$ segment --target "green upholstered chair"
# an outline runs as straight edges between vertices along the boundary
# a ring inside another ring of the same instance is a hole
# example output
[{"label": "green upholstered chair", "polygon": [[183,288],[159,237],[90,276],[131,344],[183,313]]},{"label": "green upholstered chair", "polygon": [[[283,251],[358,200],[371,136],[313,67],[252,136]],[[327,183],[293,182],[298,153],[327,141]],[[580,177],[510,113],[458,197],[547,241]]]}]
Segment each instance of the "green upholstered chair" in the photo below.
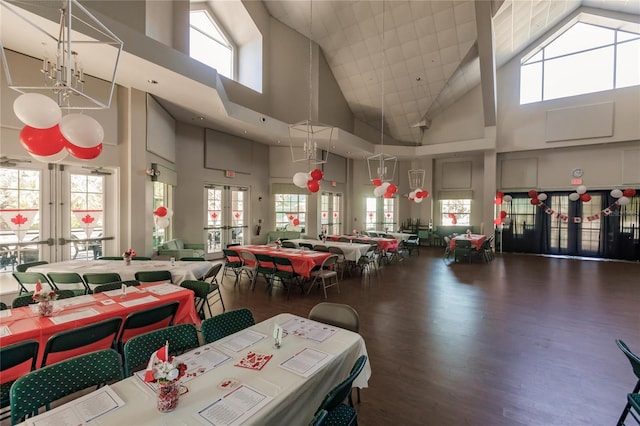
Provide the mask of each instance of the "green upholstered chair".
[{"label": "green upholstered chair", "polygon": [[13,299],[12,304],[11,303],[12,308],[18,308],[26,306],[37,303],[38,302],[34,301],[31,294],[30,294],[18,296],[17,297]]},{"label": "green upholstered chair", "polygon": [[49,263],[46,261],[33,261],[35,262],[30,262],[17,265],[15,269],[18,272],[26,272],[30,267],[47,264]]},{"label": "green upholstered chair", "polygon": [[[37,341],[33,340],[27,340],[11,345],[0,347],[0,378],[2,377],[2,372],[26,363],[30,361],[30,371],[35,370],[39,345]],[[4,381],[0,380],[0,408],[4,408],[10,406],[10,388],[15,380]],[[1,417],[3,419],[8,417]]]},{"label": "green upholstered chair", "polygon": [[58,290],[65,289],[70,289],[77,295],[89,294],[90,290],[88,286],[80,275],[74,272],[49,272],[47,275],[52,285]]},{"label": "green upholstered chair", "polygon": [[26,294],[32,294],[35,290],[35,286],[37,281],[41,282],[43,289],[56,289],[51,284],[48,279],[44,274],[36,272],[13,272],[12,274],[17,281],[20,287],[19,295]]},{"label": "green upholstered chair", "polygon": [[15,381],[10,390],[12,424],[20,423],[28,416],[35,415],[41,407],[49,407],[50,403],[82,390],[99,386],[122,379],[122,369],[118,353],[112,349],[106,349],[74,357],[39,369],[26,374]]},{"label": "green upholstered chair", "polygon": [[186,280],[181,283],[181,287],[188,288],[194,292],[194,300],[196,309],[199,314],[201,319],[205,319],[205,314],[204,307],[206,306],[209,312],[209,316],[212,317],[211,304],[212,300],[210,298],[213,294],[213,304],[220,302],[224,313],[225,307],[219,287],[218,283],[213,283],[197,280]]},{"label": "green upholstered chair", "polygon": [[64,290],[56,290],[57,298],[58,300],[63,299],[71,298],[77,296],[77,295],[74,290],[62,289]]},{"label": "green upholstered chair", "polygon": [[105,340],[103,349],[115,348],[116,338],[122,322],[122,318],[118,317],[114,317],[106,320],[57,333],[51,336],[47,341],[42,358],[41,367],[46,366],[50,354],[68,351],[86,346]]},{"label": "green upholstered chair", "polygon": [[638,424],[640,424],[640,393],[632,393],[627,395],[628,401],[630,408],[629,412],[634,419],[635,419]]},{"label": "green upholstered chair", "polygon": [[240,309],[226,312],[204,320],[201,325],[201,329],[203,340],[205,344],[213,342],[249,327],[253,326],[255,322],[252,312],[245,307]]},{"label": "green upholstered chair", "polygon": [[163,282],[167,282],[172,283],[172,276],[170,271],[166,270],[158,270],[156,271],[139,271],[135,273],[135,279],[142,283]]},{"label": "green upholstered chair", "polygon": [[9,306],[4,303],[5,302],[0,302],[0,310],[4,310],[9,309]]},{"label": "green upholstered chair", "polygon": [[296,272],[290,259],[284,257],[272,256],[272,259],[275,266],[275,270],[272,276],[270,291],[275,286],[275,281],[280,281],[283,287],[287,289],[287,296],[289,296],[291,288],[297,285],[302,289],[302,276]]},{"label": "green upholstered chair", "polygon": [[[635,385],[632,391],[633,394],[638,394],[640,391],[640,357],[633,353],[625,343],[620,339],[616,339],[616,344],[621,350],[630,362],[634,374],[638,380]],[[628,398],[628,401],[618,421],[617,426],[623,426],[625,419],[630,411],[631,407],[631,402]]]},{"label": "green upholstered chair", "polygon": [[[334,387],[325,397],[316,413],[321,410],[326,410],[328,413],[324,424],[331,425],[357,425],[357,413],[353,406],[351,395],[352,387],[353,382],[363,369],[367,359],[366,355],[361,355],[356,361],[350,372],[348,377],[343,381]],[[344,400],[348,398],[349,405],[344,404]]]},{"label": "green upholstered chair", "polygon": [[173,321],[180,303],[176,301],[165,304],[137,311],[129,314],[126,318],[122,326],[117,342],[117,346],[120,353],[123,353],[124,343],[133,336],[128,336],[129,331],[156,324],[160,328],[173,325]]},{"label": "green upholstered chair", "polygon": [[238,251],[231,248],[226,248],[228,249],[223,249],[225,260],[223,272],[222,282],[224,281],[224,277],[230,273],[234,276],[234,285],[238,285],[243,264],[242,259]]},{"label": "green upholstered chair", "polygon": [[171,355],[179,354],[196,347],[200,346],[196,327],[192,324],[180,324],[163,328],[132,337],[125,343],[123,356],[125,377],[131,376],[134,372],[145,368],[150,358],[151,354],[159,349],[168,342]]}]

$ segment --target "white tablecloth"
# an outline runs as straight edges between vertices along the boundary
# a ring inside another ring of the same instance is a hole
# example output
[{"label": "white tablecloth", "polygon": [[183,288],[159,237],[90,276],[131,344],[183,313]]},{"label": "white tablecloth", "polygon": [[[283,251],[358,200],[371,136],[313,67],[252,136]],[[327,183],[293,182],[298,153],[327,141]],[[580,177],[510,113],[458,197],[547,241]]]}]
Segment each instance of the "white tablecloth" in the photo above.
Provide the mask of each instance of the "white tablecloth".
[{"label": "white tablecloth", "polygon": [[365,254],[371,245],[365,244],[342,242],[336,242],[328,239],[324,242],[320,240],[298,239],[292,239],[288,240],[294,243],[298,248],[300,243],[309,243],[313,245],[323,245],[327,247],[336,247],[341,248],[347,260],[357,262],[361,256]]},{"label": "white tablecloth", "polygon": [[377,231],[379,235],[384,234],[392,236],[394,238],[399,242],[401,242],[406,240],[410,237],[412,236],[416,236],[416,234],[411,234],[396,232],[389,232]]},{"label": "white tablecloth", "polygon": [[[291,334],[284,337],[280,349],[275,349],[273,335],[274,324],[283,324],[296,316],[289,314],[280,314],[250,328],[268,336],[264,339],[237,353],[226,348],[221,345],[226,339],[213,343],[214,347],[233,358],[185,384],[189,392],[181,396],[177,408],[169,413],[159,413],[156,407],[156,394],[134,376],[110,386],[126,404],[93,420],[90,424],[109,425],[196,425],[201,423],[192,415],[229,392],[217,386],[226,379],[235,379],[272,398],[270,402],[247,420],[243,424],[266,426],[271,425],[286,426],[308,425],[324,397],[332,388],[347,377],[357,358],[361,355],[367,355],[365,344],[360,334],[340,329],[321,343]],[[308,378],[303,377],[280,367],[281,364],[305,348],[312,348],[332,355],[331,360]],[[235,366],[235,364],[250,351],[263,354],[273,354],[273,358],[259,371]],[[371,372],[369,361],[356,379],[354,386],[366,388]]]},{"label": "white tablecloth", "polygon": [[98,273],[113,272],[118,273],[123,280],[134,280],[136,271],[148,271],[167,270],[171,272],[172,276],[172,283],[179,284],[185,280],[195,280],[205,275],[212,266],[211,262],[191,261],[178,261],[172,266],[170,261],[157,260],[145,261],[138,261],[132,260],[130,265],[126,265],[124,261],[116,260],[71,260],[67,261],[51,263],[29,268],[28,272],[40,272],[46,274],[50,272],[75,272],[81,275],[88,273]]}]

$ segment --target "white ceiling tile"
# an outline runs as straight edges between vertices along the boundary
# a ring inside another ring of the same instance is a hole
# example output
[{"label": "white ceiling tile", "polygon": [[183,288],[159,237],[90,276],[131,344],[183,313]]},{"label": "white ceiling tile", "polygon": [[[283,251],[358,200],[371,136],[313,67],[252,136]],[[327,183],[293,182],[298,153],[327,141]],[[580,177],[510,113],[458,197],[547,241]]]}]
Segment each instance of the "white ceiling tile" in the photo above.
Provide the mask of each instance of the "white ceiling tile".
[{"label": "white ceiling tile", "polygon": [[453,8],[449,7],[439,12],[434,15],[434,20],[437,33],[438,32],[454,27],[456,23],[455,22]]},{"label": "white ceiling tile", "polygon": [[363,40],[363,36],[360,29],[359,25],[356,24],[349,27],[345,28],[344,32],[345,34],[346,40],[349,44],[353,44],[359,42]]},{"label": "white ceiling tile", "polygon": [[396,27],[400,27],[411,22],[413,18],[412,11],[408,1],[394,1],[390,2],[391,6],[391,13],[394,23]]},{"label": "white ceiling tile", "polygon": [[466,42],[470,42],[472,43],[476,41],[477,37],[476,27],[475,22],[467,22],[467,23],[456,26],[456,33],[459,43]]},{"label": "white ceiling tile", "polygon": [[460,63],[461,56],[457,45],[449,47],[440,50],[440,56],[442,63],[447,64],[455,62],[455,63]]},{"label": "white ceiling tile", "polygon": [[424,36],[419,38],[418,41],[421,50],[423,54],[431,52],[434,52],[438,50],[438,44],[437,35],[433,34],[433,35]]},{"label": "white ceiling tile", "polygon": [[414,23],[415,28],[417,37],[421,37],[427,35],[431,35],[436,33],[435,25],[432,16],[425,16],[417,19]]},{"label": "white ceiling tile", "polygon": [[403,25],[397,29],[398,36],[400,44],[403,44],[409,41],[417,39],[417,34],[413,22],[410,22]]},{"label": "white ceiling tile", "polygon": [[458,44],[458,41],[455,27],[454,27],[438,32],[437,35],[438,45],[440,49],[442,49],[453,46]]},{"label": "white ceiling tile", "polygon": [[404,60],[404,55],[402,50],[402,46],[397,45],[385,49],[385,54],[387,63],[391,64],[399,62]]},{"label": "white ceiling tile", "polygon": [[354,59],[359,59],[365,56],[369,55],[366,45],[363,40],[352,45],[351,46],[351,53]]},{"label": "white ceiling tile", "polygon": [[475,5],[473,1],[465,1],[454,6],[454,17],[456,25],[459,25],[471,22],[475,23],[476,18],[475,15]]}]

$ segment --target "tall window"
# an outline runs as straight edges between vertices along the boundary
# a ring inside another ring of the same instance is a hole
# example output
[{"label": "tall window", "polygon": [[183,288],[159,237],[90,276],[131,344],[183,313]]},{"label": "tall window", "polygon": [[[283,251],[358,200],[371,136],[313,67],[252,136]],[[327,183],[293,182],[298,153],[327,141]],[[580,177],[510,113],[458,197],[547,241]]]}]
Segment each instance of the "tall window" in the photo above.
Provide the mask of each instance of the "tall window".
[{"label": "tall window", "polygon": [[[172,186],[161,182],[153,182],[153,211],[162,206],[170,210],[172,203]],[[156,222],[154,223],[153,238],[153,243],[154,247],[161,245],[165,241],[169,240],[171,237],[171,219],[169,219],[169,223],[166,227],[160,218],[156,218]]]},{"label": "tall window", "polygon": [[463,226],[470,225],[471,203],[471,199],[452,199],[447,200],[440,200],[441,225],[450,225],[454,224]]},{"label": "tall window", "polygon": [[373,230],[373,231],[377,230],[377,198],[369,197],[366,199],[366,203],[365,230]]},{"label": "tall window", "polygon": [[299,228],[301,232],[305,232],[306,226],[307,198],[309,197],[305,194],[275,194],[275,208],[276,230],[288,230],[295,226]]},{"label": "tall window", "polygon": [[392,231],[397,228],[396,219],[396,205],[395,198],[371,197],[367,197],[365,201],[366,208],[365,217],[365,230],[380,231]]},{"label": "tall window", "polygon": [[[103,236],[104,210],[104,183],[105,177],[101,175],[70,174],[70,201],[71,205],[70,226],[72,239],[86,239]],[[94,242],[90,244],[72,245],[72,251],[71,256],[73,259],[80,258],[95,258],[102,252],[100,243]]]},{"label": "tall window", "polygon": [[524,104],[632,86],[640,85],[640,34],[578,22],[550,43],[522,62],[521,66],[520,103]]},{"label": "tall window", "polygon": [[326,230],[329,235],[339,235],[341,232],[341,213],[340,208],[341,194],[329,193],[323,193],[320,198],[321,210],[321,216],[320,220],[321,226],[321,230]]},{"label": "tall window", "polygon": [[234,49],[228,38],[224,34],[216,23],[209,11],[203,9],[199,10],[192,10],[190,13],[190,56],[195,59],[217,70],[218,73],[227,77],[233,80]]}]

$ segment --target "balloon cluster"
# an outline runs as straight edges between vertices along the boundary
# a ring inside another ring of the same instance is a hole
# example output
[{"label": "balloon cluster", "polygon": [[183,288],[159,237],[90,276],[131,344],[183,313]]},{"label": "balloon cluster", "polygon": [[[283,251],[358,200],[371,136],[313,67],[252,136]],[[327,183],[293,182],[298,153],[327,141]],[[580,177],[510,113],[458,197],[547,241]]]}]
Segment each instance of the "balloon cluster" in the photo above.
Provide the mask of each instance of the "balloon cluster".
[{"label": "balloon cluster", "polygon": [[591,196],[585,192],[587,192],[587,187],[583,185],[581,185],[577,187],[575,192],[569,195],[569,199],[572,201],[576,201],[580,200],[583,202],[588,202],[591,200]]},{"label": "balloon cluster", "polygon": [[102,151],[102,143],[104,136],[103,127],[94,119],[86,115],[74,113],[62,117],[62,110],[54,100],[42,94],[36,93],[26,93],[21,95],[14,101],[13,108],[16,115],[25,125],[20,134],[20,141],[29,154],[37,160],[44,162],[58,162],[65,158],[68,153],[79,159],[88,160],[98,157]]},{"label": "balloon cluster", "polygon": [[[494,221],[494,225],[502,225],[500,224],[508,225],[511,223],[511,219],[508,214],[505,210],[500,210],[498,217]],[[496,193],[495,204],[500,205],[504,202],[508,203],[512,201],[512,196],[506,195],[499,191]],[[536,197],[542,195],[545,201],[547,197],[546,194],[538,194],[536,190]],[[538,198],[539,202],[541,200]]]},{"label": "balloon cluster", "polygon": [[285,227],[286,231],[295,231],[299,232],[301,229],[299,225],[300,225],[300,220],[292,215],[288,216],[289,222]]},{"label": "balloon cluster", "polygon": [[[538,193],[538,191],[532,189],[528,192],[528,196],[531,198],[530,203],[533,205],[538,205],[542,202],[544,202],[548,198],[547,194],[543,193]],[[511,201],[511,198],[508,200]],[[586,187],[585,190],[586,192]]]},{"label": "balloon cluster", "polygon": [[317,168],[308,173],[302,172],[296,173],[293,177],[293,182],[297,187],[302,188],[307,188],[310,192],[314,193],[319,191],[320,187],[320,182],[323,177],[323,171]]},{"label": "balloon cluster", "polygon": [[164,206],[160,206],[153,212],[155,224],[157,229],[162,229],[166,228],[169,224],[170,219],[173,214],[172,210],[168,209]]},{"label": "balloon cluster", "polygon": [[632,188],[628,188],[623,191],[618,189],[615,189],[610,192],[611,197],[618,199],[614,204],[622,206],[629,204],[631,198],[636,195],[636,190]]},{"label": "balloon cluster", "polygon": [[419,204],[420,203],[426,198],[429,196],[429,192],[425,190],[419,188],[410,192],[408,197],[410,202],[411,201],[412,201]]},{"label": "balloon cluster", "polygon": [[454,213],[448,213],[448,216],[451,220],[452,225],[456,225],[457,223],[457,219]]},{"label": "balloon cluster", "polygon": [[388,182],[383,182],[381,178],[376,178],[371,181],[375,187],[373,193],[375,197],[379,197],[384,196],[384,198],[392,198],[395,193],[396,193],[398,188],[395,184]]}]

